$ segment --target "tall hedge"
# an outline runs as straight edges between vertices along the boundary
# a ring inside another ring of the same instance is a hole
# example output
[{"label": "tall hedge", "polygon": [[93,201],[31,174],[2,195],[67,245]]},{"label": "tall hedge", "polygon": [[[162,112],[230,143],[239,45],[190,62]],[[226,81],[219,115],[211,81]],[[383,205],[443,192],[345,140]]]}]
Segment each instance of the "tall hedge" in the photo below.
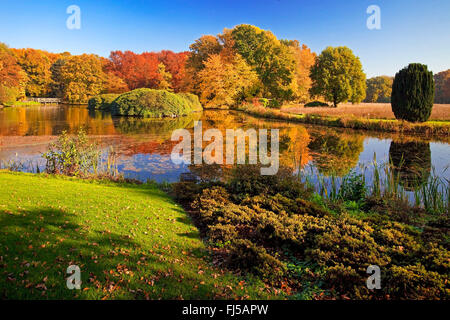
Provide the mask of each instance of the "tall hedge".
[{"label": "tall hedge", "polygon": [[406,120],[412,122],[424,122],[428,120],[431,114],[435,94],[434,85],[433,73],[427,69],[427,65],[417,64],[410,64],[409,66],[399,71],[396,75],[393,83],[391,100],[392,110],[397,119]]}]

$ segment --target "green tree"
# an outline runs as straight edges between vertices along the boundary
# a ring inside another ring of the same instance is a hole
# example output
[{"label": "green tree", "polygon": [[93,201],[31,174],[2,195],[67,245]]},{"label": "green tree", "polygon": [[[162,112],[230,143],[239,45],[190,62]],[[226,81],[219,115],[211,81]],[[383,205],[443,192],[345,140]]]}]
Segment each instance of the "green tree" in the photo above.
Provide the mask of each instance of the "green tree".
[{"label": "green tree", "polygon": [[234,42],[234,48],[256,72],[263,86],[263,93],[266,97],[281,101],[290,100],[294,97],[294,92],[296,84],[296,65],[295,58],[289,46],[281,42],[269,31],[262,30],[254,26],[244,24],[235,27],[231,32]]},{"label": "green tree", "polygon": [[379,76],[368,79],[366,83],[367,85],[365,102],[371,102],[386,103],[390,102],[391,94],[392,90],[393,78],[386,76]]},{"label": "green tree", "polygon": [[366,76],[363,71],[361,63],[358,57],[356,57],[350,49],[346,47],[328,47],[320,54],[311,70],[310,76],[313,82],[310,92],[312,96],[322,96],[328,101],[333,102],[335,107],[342,102],[350,101],[353,103],[359,103],[365,98],[366,84]]},{"label": "green tree", "polygon": [[431,114],[434,100],[435,88],[433,76],[432,72],[428,70],[427,66],[422,64],[413,63],[398,72],[395,76],[393,84],[391,102],[393,113],[397,119],[406,120],[412,122],[424,122],[428,120]]}]

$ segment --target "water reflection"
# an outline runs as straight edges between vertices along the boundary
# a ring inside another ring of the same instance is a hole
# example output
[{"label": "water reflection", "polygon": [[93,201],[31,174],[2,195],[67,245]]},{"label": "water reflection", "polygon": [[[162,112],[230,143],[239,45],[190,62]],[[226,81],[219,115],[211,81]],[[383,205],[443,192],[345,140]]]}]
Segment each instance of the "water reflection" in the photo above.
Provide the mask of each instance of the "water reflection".
[{"label": "water reflection", "polygon": [[[230,111],[214,111],[210,110],[175,119],[160,119],[114,118],[108,113],[88,109],[84,106],[77,107],[59,106],[47,106],[45,107],[28,107],[6,108],[0,111],[0,160],[15,159],[38,162],[41,154],[46,150],[48,143],[52,141],[64,130],[74,134],[80,126],[84,127],[90,138],[99,142],[102,148],[113,146],[118,155],[119,168],[126,176],[143,180],[152,179],[159,181],[177,181],[182,173],[194,172],[200,176],[214,175],[219,176],[226,171],[219,167],[176,165],[171,162],[170,154],[176,142],[170,140],[173,129],[184,128],[193,133],[194,120],[202,120],[203,130],[211,128],[219,129],[225,137],[225,129],[280,129],[280,165],[290,167],[296,170],[308,166],[325,175],[344,175],[360,164],[366,164],[373,159],[375,152],[379,161],[391,161],[396,165],[405,186],[411,183],[410,179],[427,179],[431,165],[437,167],[437,173],[445,178],[449,178],[445,167],[449,165],[450,149],[449,143],[431,143],[418,138],[405,139],[397,135],[364,133],[360,132],[302,125],[256,118],[241,113]],[[421,173],[411,167],[418,167],[427,169]]]},{"label": "water reflection", "polygon": [[431,153],[430,144],[427,142],[412,141],[408,142],[398,142],[392,141],[389,150],[389,157],[401,185],[407,190],[412,190],[411,186],[423,183],[427,181],[430,175],[431,167]]},{"label": "water reflection", "polygon": [[326,130],[320,132],[314,133],[312,140],[308,145],[309,149],[314,152],[313,155],[313,161],[320,173],[327,175],[332,175],[342,176],[350,172],[350,170],[356,166],[358,162],[360,153],[362,152],[364,148],[363,144],[364,140],[364,136],[355,133],[351,134],[340,133]]}]

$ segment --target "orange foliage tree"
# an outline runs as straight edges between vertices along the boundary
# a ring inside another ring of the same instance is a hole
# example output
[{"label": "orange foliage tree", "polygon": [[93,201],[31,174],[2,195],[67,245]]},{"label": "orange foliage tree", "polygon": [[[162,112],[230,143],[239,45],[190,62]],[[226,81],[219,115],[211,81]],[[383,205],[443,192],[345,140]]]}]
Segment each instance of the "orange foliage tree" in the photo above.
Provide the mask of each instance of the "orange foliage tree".
[{"label": "orange foliage tree", "polygon": [[436,93],[435,94],[435,103],[446,103],[444,104],[450,103],[450,69],[445,71],[435,74],[434,78],[435,82]]},{"label": "orange foliage tree", "polygon": [[0,104],[8,102],[14,102],[19,98],[23,97],[25,93],[24,90],[27,79],[26,73],[22,69],[18,64],[17,60],[10,49],[4,44],[0,42]]},{"label": "orange foliage tree", "polygon": [[60,75],[63,86],[63,99],[70,103],[86,103],[93,96],[101,93],[104,87],[105,79],[100,58],[98,56],[90,54],[82,54],[84,55],[71,56],[66,58],[60,69]]},{"label": "orange foliage tree", "polygon": [[160,75],[158,71],[159,60],[157,54],[152,52],[146,52],[139,54],[129,51],[121,52],[123,51],[113,51],[110,55],[110,64],[106,69],[123,79],[131,90],[138,88],[156,88],[160,81]]},{"label": "orange foliage tree", "polygon": [[28,80],[25,87],[27,96],[36,97],[43,97],[48,96],[51,91],[52,82],[51,69],[52,64],[56,61],[57,55],[45,51],[27,48],[28,49],[12,49],[16,58],[18,63],[27,74]]},{"label": "orange foliage tree", "polygon": [[158,53],[158,58],[160,63],[164,64],[165,68],[165,71],[171,73],[171,86],[175,92],[179,92],[184,90],[184,81],[186,74],[185,66],[187,58],[189,53],[185,51],[186,52],[175,53],[169,50],[164,50]]}]

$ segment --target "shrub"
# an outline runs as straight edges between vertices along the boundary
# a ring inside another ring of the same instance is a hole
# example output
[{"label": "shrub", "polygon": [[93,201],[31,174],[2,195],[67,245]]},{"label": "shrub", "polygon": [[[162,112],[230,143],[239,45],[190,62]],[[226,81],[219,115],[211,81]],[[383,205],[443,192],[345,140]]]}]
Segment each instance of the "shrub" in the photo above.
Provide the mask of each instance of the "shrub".
[{"label": "shrub", "polygon": [[433,73],[427,69],[427,65],[417,64],[410,64],[409,66],[399,71],[396,75],[393,83],[391,100],[392,110],[396,118],[397,119],[406,120],[412,122],[424,122],[428,120],[431,114],[434,98],[434,84]]},{"label": "shrub", "polygon": [[252,272],[261,276],[265,279],[271,281],[279,279],[282,277],[286,270],[286,266],[279,260],[267,253],[266,249],[264,247],[256,245],[250,241],[245,239],[237,239],[232,242],[229,249],[230,253],[228,259],[228,264],[238,269]]},{"label": "shrub", "polygon": [[281,107],[281,102],[275,99],[270,99],[268,105],[268,107],[278,109]]},{"label": "shrub", "polygon": [[144,88],[140,88],[120,95],[112,104],[112,115],[119,115],[156,118],[167,117],[173,117],[186,115],[194,111],[198,111],[199,107],[195,102],[193,97],[186,98],[186,95],[183,96],[163,90],[159,90]]},{"label": "shrub", "polygon": [[[448,250],[448,218],[437,218],[426,224],[420,223],[421,229],[395,221],[388,211],[381,214],[368,211],[354,218],[345,212],[335,213],[310,200],[312,195],[289,170],[281,168],[276,176],[261,176],[257,166],[243,165],[235,168],[227,182],[191,183],[178,183],[174,189],[181,199],[190,199],[194,221],[209,242],[227,250],[222,252],[229,268],[254,273],[273,286],[286,286],[299,292],[320,279],[326,280],[320,286],[334,297],[361,299],[378,298],[445,298],[448,293],[448,273],[450,257]],[[358,175],[346,182],[347,186],[341,196],[351,198],[355,201],[363,200],[366,188]],[[366,286],[367,275],[366,270],[369,265],[379,265],[382,271],[382,290],[368,290]],[[287,269],[288,265],[304,265],[308,267],[300,272],[295,268]],[[368,200],[365,206],[373,209]]]},{"label": "shrub", "polygon": [[42,155],[46,160],[46,172],[54,174],[60,174],[72,176],[86,176],[95,171],[98,166],[99,158],[100,155],[96,145],[89,143],[86,134],[81,128],[76,136],[69,136],[64,130],[55,143],[51,143],[47,152]]},{"label": "shrub", "polygon": [[269,99],[265,98],[259,98],[258,101],[263,107],[268,107],[269,105]]},{"label": "shrub", "polygon": [[448,278],[441,275],[436,272],[431,271],[427,271],[423,265],[417,264],[418,265],[398,266],[392,266],[389,270],[385,284],[388,288],[391,297],[395,299],[404,298],[413,300],[420,299],[437,299],[441,298],[446,299],[449,297],[450,293],[447,282],[448,282]]},{"label": "shrub", "polygon": [[179,182],[177,183],[173,183],[172,186],[172,191],[174,195],[176,200],[182,203],[189,202],[193,201],[196,196],[200,191],[201,190],[200,186],[195,183],[191,182]]},{"label": "shrub", "polygon": [[246,195],[251,196],[264,194],[269,195],[273,195],[280,193],[288,197],[293,199],[306,197],[311,194],[312,190],[307,188],[300,180],[293,175],[291,169],[284,168],[280,168],[277,174],[272,176],[260,174],[260,167],[256,165],[240,165],[235,167],[231,174],[230,180],[228,184],[229,191],[238,198],[243,199]]},{"label": "shrub", "polygon": [[316,100],[316,101],[309,102],[304,105],[304,107],[329,107],[329,105],[327,103],[319,101]]},{"label": "shrub", "polygon": [[189,105],[192,109],[194,111],[202,111],[202,109],[203,109],[198,96],[194,94],[190,93],[178,93],[178,97],[179,96],[186,100]]},{"label": "shrub", "polygon": [[97,109],[101,110],[110,111],[111,105],[114,100],[120,95],[118,94],[101,94],[89,99],[88,104],[88,108],[91,109]]}]

